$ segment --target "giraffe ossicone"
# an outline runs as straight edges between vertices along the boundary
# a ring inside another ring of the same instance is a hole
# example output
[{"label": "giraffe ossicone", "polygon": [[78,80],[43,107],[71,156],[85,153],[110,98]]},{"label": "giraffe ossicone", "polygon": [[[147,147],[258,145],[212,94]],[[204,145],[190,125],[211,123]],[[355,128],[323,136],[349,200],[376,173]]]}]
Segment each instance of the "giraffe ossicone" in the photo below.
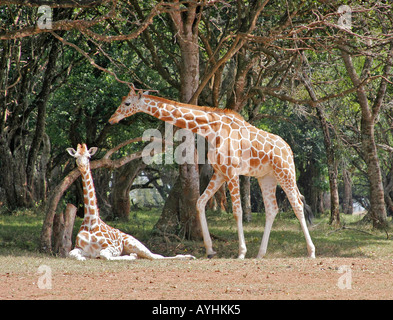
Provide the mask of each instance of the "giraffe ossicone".
[{"label": "giraffe ossicone", "polygon": [[69,252],[69,257],[82,261],[88,258],[102,258],[108,260],[134,260],[139,258],[150,259],[196,259],[191,255],[177,255],[173,257],[165,257],[161,255],[153,253],[150,250],[134,237],[108,225],[100,218],[97,203],[93,180],[90,168],[90,157],[96,153],[97,149],[96,146],[88,149],[86,144],[78,144],[77,150],[68,147],[67,152],[76,159],[76,163],[81,174],[83,187],[84,201],[84,218],[76,239],[75,248]]},{"label": "giraffe ossicone", "polygon": [[231,195],[234,216],[237,224],[239,243],[239,258],[244,259],[247,250],[244,235],[242,221],[242,211],[240,195],[239,175],[243,175],[256,177],[262,191],[266,214],[265,227],[259,252],[256,258],[262,258],[266,253],[271,228],[278,210],[275,193],[277,184],[280,184],[286,194],[299,221],[306,240],[308,253],[311,258],[315,258],[315,247],[310,236],[305,219],[303,197],[297,187],[294,160],[292,151],[288,144],[280,137],[257,128],[248,123],[237,113],[233,111],[185,104],[138,92],[132,88],[127,96],[123,98],[121,104],[108,121],[113,124],[138,112],[143,112],[181,128],[187,129],[206,138],[213,146],[208,153],[208,159],[214,170],[211,180],[203,193],[197,201],[197,210],[201,225],[206,253],[209,258],[217,254],[213,249],[205,214],[205,207],[208,201],[226,181]]}]

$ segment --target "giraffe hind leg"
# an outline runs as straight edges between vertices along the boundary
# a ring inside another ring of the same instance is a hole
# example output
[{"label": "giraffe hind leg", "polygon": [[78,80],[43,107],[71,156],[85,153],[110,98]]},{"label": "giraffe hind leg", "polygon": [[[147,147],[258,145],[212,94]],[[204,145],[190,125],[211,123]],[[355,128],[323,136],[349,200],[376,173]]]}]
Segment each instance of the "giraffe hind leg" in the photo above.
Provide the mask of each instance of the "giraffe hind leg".
[{"label": "giraffe hind leg", "polygon": [[259,178],[258,181],[262,192],[265,209],[266,220],[265,221],[265,227],[261,244],[260,249],[257,256],[258,259],[262,258],[266,253],[271,229],[275,218],[278,212],[278,207],[275,194],[276,192],[277,181],[275,177],[271,175],[269,175],[262,178]]},{"label": "giraffe hind leg", "polygon": [[304,204],[301,198],[301,195],[299,191],[295,180],[294,185],[290,186],[285,183],[281,185],[288,198],[289,201],[295,213],[295,214],[299,221],[306,240],[308,253],[310,258],[315,258],[315,247],[312,241],[307,225],[305,218],[304,211]]},{"label": "giraffe hind leg", "polygon": [[139,241],[133,237],[129,235],[126,236],[124,240],[124,252],[128,255],[134,255],[138,258],[148,259],[150,260],[167,259],[176,260],[194,259],[196,258],[191,255],[179,255],[172,257],[165,257],[159,254],[156,254],[152,252],[144,245]]}]

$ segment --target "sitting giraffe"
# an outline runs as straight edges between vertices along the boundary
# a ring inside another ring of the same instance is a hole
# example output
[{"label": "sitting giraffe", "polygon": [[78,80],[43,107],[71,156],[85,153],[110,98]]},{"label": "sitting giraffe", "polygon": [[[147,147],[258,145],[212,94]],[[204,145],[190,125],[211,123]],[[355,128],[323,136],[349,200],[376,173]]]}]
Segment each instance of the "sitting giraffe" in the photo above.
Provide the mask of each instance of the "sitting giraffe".
[{"label": "sitting giraffe", "polygon": [[75,248],[69,252],[69,257],[82,261],[88,258],[102,258],[108,260],[133,260],[138,258],[155,259],[196,259],[191,255],[177,255],[173,257],[165,257],[161,255],[153,253],[134,237],[110,226],[103,222],[99,216],[94,186],[90,168],[89,158],[97,151],[96,146],[88,150],[86,144],[78,145],[76,152],[72,147],[67,149],[68,153],[76,159],[77,166],[81,173],[82,179],[84,198],[84,219],[76,239]]}]

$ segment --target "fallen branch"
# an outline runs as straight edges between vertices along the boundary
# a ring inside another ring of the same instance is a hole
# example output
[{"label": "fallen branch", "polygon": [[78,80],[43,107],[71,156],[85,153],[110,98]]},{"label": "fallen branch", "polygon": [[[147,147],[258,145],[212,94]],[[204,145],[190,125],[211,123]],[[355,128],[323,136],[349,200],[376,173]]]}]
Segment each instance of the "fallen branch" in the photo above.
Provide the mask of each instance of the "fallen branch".
[{"label": "fallen branch", "polygon": [[328,233],[327,232],[327,236],[328,236],[334,233],[344,230],[349,230],[356,231],[372,236],[374,235],[370,233],[359,229],[348,227],[345,226],[345,225],[340,228],[332,231]]}]

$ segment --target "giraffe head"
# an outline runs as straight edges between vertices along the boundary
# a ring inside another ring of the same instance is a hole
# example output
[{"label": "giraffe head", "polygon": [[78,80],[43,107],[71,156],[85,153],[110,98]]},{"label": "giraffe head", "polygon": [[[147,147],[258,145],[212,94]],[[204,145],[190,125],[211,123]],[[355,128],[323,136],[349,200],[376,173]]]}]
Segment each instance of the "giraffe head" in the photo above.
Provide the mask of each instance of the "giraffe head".
[{"label": "giraffe head", "polygon": [[124,118],[128,117],[136,113],[141,111],[143,93],[141,91],[137,92],[136,92],[134,88],[132,88],[127,96],[122,98],[122,101],[120,105],[115,112],[111,117],[109,120],[109,124],[113,124],[117,123]]},{"label": "giraffe head", "polygon": [[89,167],[89,158],[93,155],[95,154],[98,149],[97,147],[93,147],[88,150],[86,144],[78,144],[77,149],[78,150],[76,150],[72,148],[67,148],[67,152],[72,156],[76,158],[76,163],[79,169],[82,173],[86,173],[88,171]]}]

